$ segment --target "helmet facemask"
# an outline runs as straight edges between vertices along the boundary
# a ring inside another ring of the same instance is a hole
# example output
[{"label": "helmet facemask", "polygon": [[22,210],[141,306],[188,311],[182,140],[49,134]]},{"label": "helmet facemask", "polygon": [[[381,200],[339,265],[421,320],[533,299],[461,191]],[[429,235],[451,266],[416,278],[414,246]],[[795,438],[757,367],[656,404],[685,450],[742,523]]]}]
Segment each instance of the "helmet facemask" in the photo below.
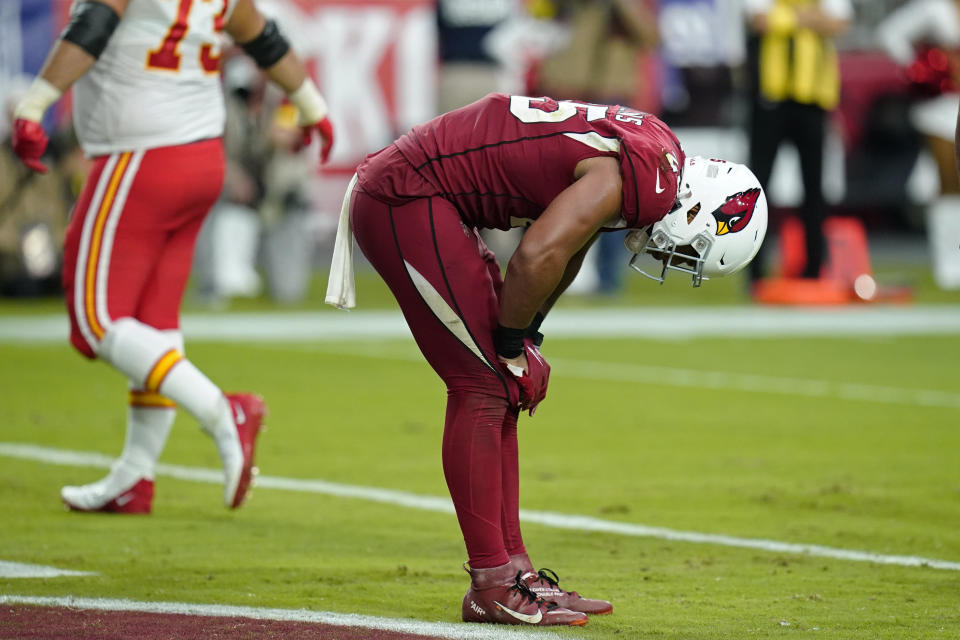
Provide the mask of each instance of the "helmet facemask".
[{"label": "helmet facemask", "polygon": [[[699,287],[704,279],[710,280],[703,273],[707,257],[714,243],[714,237],[707,229],[705,220],[701,225],[699,219],[702,208],[700,202],[691,202],[693,194],[688,190],[680,194],[672,210],[662,220],[642,229],[629,232],[625,240],[625,244],[628,250],[634,253],[628,265],[646,278],[663,283],[669,269],[691,275],[692,287]],[[649,273],[649,267],[639,262],[645,254],[660,262],[662,266],[659,274]],[[679,235],[669,230],[682,225],[688,227]]]},{"label": "helmet facemask", "polygon": [[[703,270],[707,255],[712,245],[712,240],[707,233],[700,233],[690,245],[679,245],[661,230],[654,230],[652,234],[648,235],[646,230],[635,232],[641,234],[646,238],[638,252],[634,254],[629,262],[629,266],[645,277],[663,283],[668,269],[690,274],[692,278],[692,286],[699,287],[702,281],[710,278],[703,276]],[[662,262],[662,268],[659,274],[648,273],[645,266],[637,263],[645,253]]]}]

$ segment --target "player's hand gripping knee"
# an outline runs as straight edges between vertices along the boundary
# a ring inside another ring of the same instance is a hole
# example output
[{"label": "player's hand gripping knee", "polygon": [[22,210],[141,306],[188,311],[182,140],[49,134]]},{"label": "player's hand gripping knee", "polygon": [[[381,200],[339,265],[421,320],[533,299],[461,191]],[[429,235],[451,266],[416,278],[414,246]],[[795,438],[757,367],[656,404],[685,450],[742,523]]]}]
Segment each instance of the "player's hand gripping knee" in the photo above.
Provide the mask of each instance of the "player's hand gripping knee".
[{"label": "player's hand gripping knee", "polygon": [[514,358],[499,357],[516,380],[519,388],[519,405],[521,410],[527,410],[532,417],[540,402],[545,398],[549,381],[550,366],[540,352],[538,347],[531,338],[524,338],[523,343],[523,350],[521,354]]},{"label": "player's hand gripping knee", "polygon": [[528,393],[525,404],[521,393],[521,408],[529,410],[529,415],[532,416],[540,402],[545,398],[549,381],[550,371],[550,366],[540,352],[538,345],[530,338],[525,338],[524,345],[527,362],[527,371],[522,379],[530,380],[529,388],[520,387]]}]

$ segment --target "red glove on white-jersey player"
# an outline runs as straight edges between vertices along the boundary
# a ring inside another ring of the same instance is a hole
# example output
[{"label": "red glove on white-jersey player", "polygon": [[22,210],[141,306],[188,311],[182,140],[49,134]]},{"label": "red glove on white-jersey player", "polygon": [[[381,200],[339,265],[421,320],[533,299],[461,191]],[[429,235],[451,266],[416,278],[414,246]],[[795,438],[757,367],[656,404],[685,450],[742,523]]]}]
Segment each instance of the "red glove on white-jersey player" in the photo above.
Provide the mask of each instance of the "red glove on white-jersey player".
[{"label": "red glove on white-jersey player", "polygon": [[61,91],[42,77],[38,77],[34,81],[15,109],[13,126],[12,147],[17,156],[32,170],[45,174],[48,169],[40,160],[46,149],[49,140],[41,124],[47,108],[59,99]]},{"label": "red glove on white-jersey player", "polygon": [[288,96],[290,101],[299,111],[302,130],[302,142],[304,146],[310,145],[314,130],[318,133],[321,139],[321,162],[327,162],[334,140],[332,124],[329,119],[327,105],[316,86],[310,78],[306,78],[301,86]]},{"label": "red glove on white-jersey player", "polygon": [[32,170],[41,173],[45,173],[49,170],[40,160],[46,149],[49,140],[42,126],[39,122],[17,117],[14,122],[12,142],[13,150],[25,165]]},{"label": "red glove on white-jersey player", "polygon": [[332,125],[328,117],[326,117],[311,125],[302,125],[302,141],[304,146],[308,146],[311,143],[313,131],[317,131],[321,138],[321,162],[326,163],[333,145],[334,138]]}]

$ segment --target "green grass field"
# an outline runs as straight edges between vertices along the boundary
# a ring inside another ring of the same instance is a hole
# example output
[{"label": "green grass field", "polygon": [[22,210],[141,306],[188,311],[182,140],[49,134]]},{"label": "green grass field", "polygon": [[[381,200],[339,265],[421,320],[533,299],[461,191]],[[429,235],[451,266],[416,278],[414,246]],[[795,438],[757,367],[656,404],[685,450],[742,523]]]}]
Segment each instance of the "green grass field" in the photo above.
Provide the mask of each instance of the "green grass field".
[{"label": "green grass field", "polygon": [[[731,330],[731,337],[667,342],[651,340],[549,339],[543,352],[554,364],[548,401],[520,424],[522,508],[681,530],[960,562],[960,409],[912,403],[841,399],[830,390],[848,384],[957,393],[959,337],[748,339]],[[331,495],[260,488],[243,510],[228,512],[220,505],[221,487],[160,476],[150,517],[115,517],[66,513],[59,504],[59,486],[96,480],[104,471],[0,456],[0,559],[97,572],[95,577],[0,581],[1,594],[67,595],[300,608],[455,623],[468,578],[459,567],[466,555],[454,516]],[[535,563],[558,571],[563,586],[615,602],[615,614],[560,633],[571,638],[741,639],[746,638],[957,638],[960,634],[960,571],[901,566],[526,524],[527,546]],[[439,458],[445,390],[408,339],[350,345],[321,343],[188,343],[188,356],[227,390],[258,390],[270,403],[269,429],[261,439],[258,462],[263,474],[446,496]],[[4,412],[0,440],[116,455],[123,441],[126,384],[106,366],[86,362],[64,345],[0,346],[0,384]],[[630,381],[632,368],[647,365],[823,382],[821,397],[698,385]],[[216,469],[216,449],[187,415],[180,415],[162,462]]]}]

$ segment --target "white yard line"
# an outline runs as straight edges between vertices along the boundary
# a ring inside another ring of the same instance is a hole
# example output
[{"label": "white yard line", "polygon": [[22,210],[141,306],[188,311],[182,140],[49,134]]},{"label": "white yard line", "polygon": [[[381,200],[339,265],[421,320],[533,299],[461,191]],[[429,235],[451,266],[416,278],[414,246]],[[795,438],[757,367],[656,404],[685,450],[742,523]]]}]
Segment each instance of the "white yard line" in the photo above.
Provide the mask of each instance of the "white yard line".
[{"label": "white yard line", "polygon": [[[553,376],[616,382],[629,382],[674,387],[821,398],[923,407],[960,409],[960,393],[929,389],[915,389],[810,379],[644,365],[640,364],[582,360],[570,358],[549,358]],[[315,343],[304,345],[271,344],[268,348],[274,350],[321,353],[415,362],[424,362],[423,357],[413,344],[386,344]]]},{"label": "white yard line", "polygon": [[0,579],[41,578],[71,577],[80,576],[90,576],[97,574],[93,572],[68,570],[48,566],[5,561],[0,560]]},{"label": "white yard line", "polygon": [[[754,549],[770,552],[793,554],[908,567],[927,567],[960,572],[960,562],[947,561],[916,556],[881,554],[858,550],[850,550],[819,545],[794,543],[679,530],[606,520],[587,516],[528,510],[521,510],[521,520],[549,527],[705,544]],[[321,494],[339,497],[364,500],[431,512],[454,513],[452,503],[445,497],[425,496],[403,491],[343,484],[317,480],[309,480],[271,476],[258,476],[257,488],[277,489]],[[31,460],[58,465],[108,468],[114,459],[99,453],[73,451],[26,444],[0,443],[0,456]],[[222,483],[222,472],[218,470],[166,464],[158,464],[157,475],[177,478],[182,480],[218,484]]]},{"label": "white yard line", "polygon": [[[685,309],[558,311],[550,316],[550,337],[582,339],[624,337],[671,339],[686,337],[729,336],[729,327],[736,326],[738,337],[818,337],[896,335],[941,335],[960,334],[960,306],[898,308],[856,307],[833,310],[788,309],[745,307]],[[186,316],[183,329],[190,339],[225,342],[256,341],[273,344],[273,348],[336,353],[367,357],[422,361],[411,340],[385,346],[372,344],[383,340],[409,338],[409,332],[400,315],[392,312],[362,312],[340,313],[280,313]],[[553,375],[596,380],[626,381],[677,387],[737,391],[927,407],[960,409],[960,393],[929,389],[915,389],[795,378],[560,358],[552,358]],[[0,343],[40,344],[65,340],[67,321],[59,316],[48,316],[0,318]]]},{"label": "white yard line", "polygon": [[846,383],[821,380],[698,370],[630,364],[557,358],[549,361],[557,366],[555,370],[560,376],[584,378],[598,380],[624,381],[667,386],[717,390],[728,390],[755,393],[769,393],[783,395],[822,398],[830,398],[877,403],[955,409],[960,409],[960,394],[937,390],[900,388],[875,385]]},{"label": "white yard line", "polygon": [[[752,306],[577,309],[559,309],[551,313],[544,326],[551,337],[603,338],[630,337],[660,340],[706,337],[745,338],[857,337],[925,335],[960,335],[960,305],[885,306],[869,305],[851,305],[842,307],[800,308]],[[287,342],[357,340],[380,340],[388,338],[409,338],[410,334],[400,313],[395,311],[368,311],[338,312],[332,311],[207,314],[186,314],[181,324],[188,340],[235,342],[247,340]],[[65,315],[44,314],[0,317],[0,343],[47,343],[65,341],[69,332]]]},{"label": "white yard line", "polygon": [[345,627],[355,627],[462,640],[505,640],[539,638],[557,639],[558,635],[548,632],[528,632],[488,626],[430,622],[334,612],[306,610],[174,602],[152,602],[123,599],[69,597],[43,597],[19,595],[0,595],[0,604],[11,605],[27,605],[118,612],[134,612],[176,615],[203,616],[293,622],[313,623]]}]

